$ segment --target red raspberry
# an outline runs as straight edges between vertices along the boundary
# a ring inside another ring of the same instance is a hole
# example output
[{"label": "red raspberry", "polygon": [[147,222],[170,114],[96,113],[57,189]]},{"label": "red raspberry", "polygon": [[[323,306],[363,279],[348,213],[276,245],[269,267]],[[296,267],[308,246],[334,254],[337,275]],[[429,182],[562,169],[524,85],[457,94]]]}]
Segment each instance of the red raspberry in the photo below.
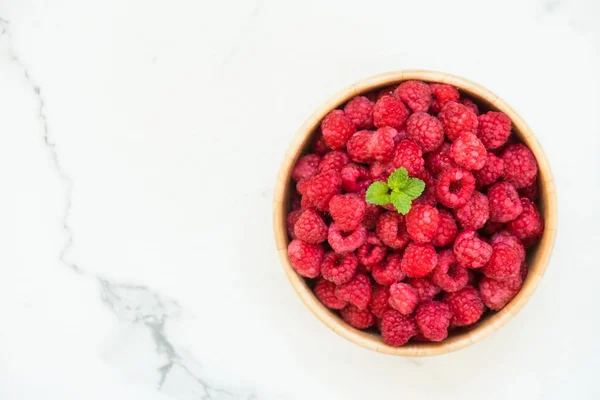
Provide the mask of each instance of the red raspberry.
[{"label": "red raspberry", "polygon": [[408,118],[406,126],[407,138],[411,140],[421,147],[422,151],[426,153],[433,151],[439,147],[443,143],[444,137],[444,132],[441,122],[436,118],[424,112],[416,112]]},{"label": "red raspberry", "polygon": [[469,268],[479,268],[486,264],[492,255],[492,247],[477,236],[473,230],[466,230],[458,235],[453,246],[453,250],[457,260],[462,267]]},{"label": "red raspberry", "polygon": [[438,258],[434,248],[431,244],[410,243],[407,247],[402,258],[401,268],[405,275],[415,278],[421,278],[426,276],[434,269],[438,262]]},{"label": "red raspberry", "polygon": [[370,301],[372,293],[372,287],[368,277],[363,274],[356,274],[350,281],[336,287],[335,292],[336,296],[340,299],[348,302],[354,305],[360,309],[366,309]]},{"label": "red raspberry", "polygon": [[419,197],[413,201],[413,204],[417,204],[428,205],[434,207],[437,205],[438,201],[435,191],[435,186],[436,180],[430,172],[426,170],[425,170],[413,176],[420,179],[426,184],[425,189],[423,193]]},{"label": "red raspberry", "polygon": [[467,286],[454,293],[447,293],[444,298],[444,302],[448,304],[454,316],[451,323],[455,326],[465,326],[473,324],[480,319],[485,308],[483,301],[479,293],[474,287]]},{"label": "red raspberry", "polygon": [[449,102],[453,101],[455,102],[459,100],[460,96],[458,89],[453,86],[445,84],[435,83],[431,83],[429,86],[433,96],[433,101],[431,107],[431,111],[434,113],[439,113],[445,105]]},{"label": "red raspberry", "polygon": [[306,190],[307,187],[309,186],[308,183],[310,181],[310,177],[309,179],[304,179],[300,181],[297,182],[296,187],[297,192],[303,195],[305,194]]},{"label": "red raspberry", "polygon": [[542,234],[544,229],[544,222],[538,210],[536,205],[526,198],[520,199],[523,211],[517,218],[507,223],[507,230],[516,237],[520,239],[529,245],[536,241]]},{"label": "red raspberry", "polygon": [[407,280],[408,284],[415,288],[419,296],[419,302],[425,302],[433,300],[435,296],[441,292],[441,288],[432,283],[429,279],[423,278],[414,278]]},{"label": "red raspberry", "polygon": [[374,131],[368,131],[364,130],[356,133],[351,137],[347,144],[348,153],[354,162],[366,163],[374,161],[388,161],[390,158],[394,149],[394,136],[398,134],[395,129],[388,127],[384,127]]},{"label": "red raspberry", "polygon": [[[305,209],[313,207],[313,206],[310,202],[307,196],[303,196],[301,199],[301,209]],[[300,181],[303,182],[305,181]]]},{"label": "red raspberry", "polygon": [[456,237],[458,233],[458,228],[456,222],[453,217],[452,214],[447,211],[439,209],[439,222],[435,237],[433,238],[432,242],[435,246],[440,247],[444,247],[452,243]]},{"label": "red raspberry", "polygon": [[394,93],[394,96],[402,101],[414,112],[427,112],[430,106],[432,99],[431,91],[429,87],[426,83],[419,81],[407,81],[400,84],[396,89]]},{"label": "red raspberry", "polygon": [[431,273],[431,281],[443,290],[447,292],[455,292],[466,286],[468,282],[468,274],[467,269],[458,265],[456,258],[452,250],[447,249],[442,251],[438,255],[438,264]]},{"label": "red raspberry", "polygon": [[373,124],[373,110],[374,104],[367,98],[363,96],[356,96],[348,102],[344,108],[344,113],[353,123],[358,129],[372,128]]},{"label": "red raspberry", "polygon": [[382,242],[393,249],[402,249],[406,247],[410,241],[410,237],[406,231],[406,227],[404,217],[395,211],[391,211],[381,215],[378,220],[376,229],[377,235]]},{"label": "red raspberry", "polygon": [[489,201],[490,215],[490,220],[494,222],[508,222],[518,217],[523,210],[522,204],[515,188],[510,182],[500,182],[495,184],[488,189],[487,196]]},{"label": "red raspberry", "polygon": [[331,150],[327,145],[323,136],[320,132],[313,143],[311,148],[313,153],[318,154],[316,155],[322,156],[327,153]]},{"label": "red raspberry", "polygon": [[332,151],[324,155],[319,164],[318,168],[318,172],[325,172],[330,170],[341,171],[342,168],[350,162],[350,160],[347,153],[343,151],[338,150]]},{"label": "red raspberry", "polygon": [[479,170],[474,172],[477,184],[481,186],[486,186],[496,182],[499,178],[503,176],[504,172],[504,161],[492,153],[488,153],[487,156],[486,162],[483,167]]},{"label": "red raspberry", "polygon": [[521,260],[517,252],[507,244],[503,243],[495,243],[491,245],[493,250],[492,256],[486,265],[484,265],[481,271],[486,276],[501,281],[514,277],[518,275],[521,263]]},{"label": "red raspberry", "polygon": [[298,239],[293,239],[288,246],[288,253],[291,265],[298,274],[304,277],[313,278],[319,276],[321,269],[321,262],[325,252],[321,245],[304,242]]},{"label": "red raspberry", "polygon": [[474,102],[467,98],[465,98],[460,100],[461,104],[465,105],[468,108],[476,115],[479,115],[479,107]]},{"label": "red raspberry", "polygon": [[530,185],[526,187],[518,189],[519,196],[522,198],[527,198],[533,202],[534,202],[538,199],[539,195],[539,190],[537,182],[537,178],[532,185]]},{"label": "red raspberry", "polygon": [[333,196],[329,204],[329,211],[333,220],[341,230],[346,232],[353,231],[361,224],[366,212],[366,203],[361,195],[349,193],[351,194],[342,194]]},{"label": "red raspberry", "polygon": [[385,95],[376,101],[373,111],[373,116],[374,124],[377,128],[388,126],[399,130],[404,124],[409,115],[409,112],[405,105],[400,101],[388,95]]},{"label": "red raspberry", "polygon": [[311,178],[306,184],[304,192],[304,196],[309,203],[312,204],[321,211],[327,211],[328,209],[329,202],[333,196],[341,192],[341,176],[339,172],[330,170],[325,172],[320,173]]},{"label": "red raspberry", "polygon": [[362,245],[365,241],[367,236],[367,230],[363,225],[359,225],[354,231],[348,232],[343,232],[335,222],[330,224],[328,235],[328,241],[331,247],[335,252],[340,253],[352,252]]},{"label": "red raspberry", "polygon": [[469,229],[476,230],[482,228],[489,218],[489,205],[488,198],[484,195],[477,191],[474,191],[469,200],[464,206],[455,209],[454,212],[456,219],[464,229]]},{"label": "red raspberry", "polygon": [[318,167],[321,157],[315,154],[309,154],[300,158],[297,162],[291,174],[292,177],[296,182],[313,177],[318,171]]},{"label": "red raspberry", "polygon": [[519,291],[522,285],[523,279],[519,274],[518,276],[504,281],[498,281],[485,276],[480,280],[479,289],[481,296],[485,305],[492,310],[497,311],[503,308]]},{"label": "red raspberry", "polygon": [[441,172],[438,176],[436,183],[436,195],[440,202],[447,207],[452,208],[460,207],[466,204],[470,198],[475,188],[475,179],[469,171],[461,168],[450,168]]},{"label": "red raspberry", "polygon": [[321,121],[321,128],[325,142],[330,148],[336,150],[344,148],[347,142],[355,132],[356,128],[350,119],[346,116],[342,110],[333,110]]},{"label": "red raspberry", "polygon": [[496,233],[491,237],[490,243],[492,246],[497,243],[502,243],[507,245],[510,247],[518,254],[520,263],[525,262],[526,252],[525,248],[523,244],[519,239],[508,232],[509,231],[504,230]]},{"label": "red raspberry", "polygon": [[422,150],[416,143],[406,139],[401,141],[395,149],[393,154],[392,163],[393,167],[397,168],[404,167],[406,168],[409,175],[413,176],[421,172],[424,167],[424,162]]},{"label": "red raspberry", "polygon": [[375,233],[369,232],[365,243],[358,248],[357,253],[358,261],[363,265],[370,271],[373,267],[377,265],[383,261],[387,253],[387,249],[380,240]]},{"label": "red raspberry", "polygon": [[515,144],[507,147],[502,154],[502,158],[505,164],[504,179],[509,182],[513,183],[516,188],[522,188],[531,185],[535,182],[538,168],[535,157],[529,148],[522,144]]},{"label": "red raspberry", "polygon": [[495,149],[501,147],[507,140],[510,134],[511,126],[510,118],[505,113],[491,111],[478,117],[479,122],[478,135],[484,146],[488,149]]},{"label": "red raspberry", "polygon": [[477,115],[470,109],[464,105],[456,102],[448,102],[443,108],[439,114],[438,117],[443,126],[446,137],[451,141],[453,141],[465,133],[477,134],[478,120]]},{"label": "red raspberry", "polygon": [[485,165],[487,158],[487,151],[476,135],[469,133],[465,133],[456,139],[451,146],[450,153],[451,156],[458,165],[471,170],[479,170]]},{"label": "red raspberry", "polygon": [[358,265],[358,260],[354,253],[348,253],[343,256],[332,251],[325,253],[321,265],[321,272],[324,279],[331,282],[336,285],[340,285],[349,281],[355,275]]},{"label": "red raspberry", "polygon": [[365,216],[363,219],[363,224],[366,228],[370,230],[375,229],[378,220],[380,216],[384,211],[381,207],[367,202],[366,207],[366,211]]},{"label": "red raspberry", "polygon": [[413,318],[404,316],[395,310],[388,310],[383,315],[380,326],[381,335],[384,342],[389,345],[397,347],[406,344],[413,336],[417,335],[418,330]]},{"label": "red raspberry", "polygon": [[373,279],[379,284],[384,285],[390,285],[396,282],[401,280],[405,277],[401,269],[402,255],[395,253],[387,255],[386,259],[381,263],[373,267],[372,272]]},{"label": "red raspberry", "polygon": [[412,206],[406,217],[406,228],[409,235],[414,241],[424,243],[431,242],[436,235],[440,220],[438,210],[432,206],[426,205],[417,205]]},{"label": "red raspberry", "polygon": [[389,292],[389,288],[386,286],[382,286],[375,284],[373,287],[371,300],[369,306],[370,311],[378,318],[382,318],[383,314],[391,308],[388,301],[390,296]]},{"label": "red raspberry", "polygon": [[453,317],[453,313],[448,305],[442,302],[436,301],[430,301],[420,305],[416,311],[415,318],[417,325],[423,336],[432,341],[440,341],[445,339],[448,335],[448,329],[450,322]]},{"label": "red raspberry", "polygon": [[389,292],[390,294],[389,301],[389,305],[403,315],[407,315],[411,314],[419,303],[419,296],[416,290],[410,285],[403,283],[395,283],[390,286]]},{"label": "red raspberry", "polygon": [[373,181],[379,181],[386,182],[390,174],[396,170],[392,162],[381,163],[383,162],[373,162],[369,167],[369,172],[371,177]]},{"label": "red raspberry", "polygon": [[294,210],[289,213],[286,219],[286,225],[288,234],[291,239],[297,239],[297,237],[294,231],[294,227],[300,216],[304,211],[305,210]]},{"label": "red raspberry", "polygon": [[394,93],[396,89],[396,86],[390,86],[383,88],[378,91],[374,93],[373,99],[376,101],[380,99],[385,96],[393,96]]},{"label": "red raspberry", "polygon": [[322,278],[320,278],[315,284],[313,291],[320,302],[330,309],[340,310],[347,306],[347,302],[339,299],[335,295],[335,290],[336,286],[332,283]]},{"label": "red raspberry", "polygon": [[487,235],[491,235],[505,228],[505,224],[497,222],[493,222],[489,220],[488,220],[484,226],[483,230]]},{"label": "red raspberry", "polygon": [[351,163],[342,168],[340,172],[342,181],[342,187],[345,192],[354,193],[366,191],[372,182],[370,176],[369,169],[363,166]]},{"label": "red raspberry", "polygon": [[375,316],[368,310],[362,310],[350,304],[339,312],[343,320],[353,327],[359,329],[366,329],[374,325],[375,325]]},{"label": "red raspberry", "polygon": [[308,208],[299,217],[294,227],[294,231],[299,240],[315,244],[323,242],[327,239],[328,229],[321,215],[313,209]]},{"label": "red raspberry", "polygon": [[427,168],[435,174],[438,174],[444,170],[451,168],[458,167],[450,155],[450,143],[445,142],[434,151],[425,155],[425,161]]}]

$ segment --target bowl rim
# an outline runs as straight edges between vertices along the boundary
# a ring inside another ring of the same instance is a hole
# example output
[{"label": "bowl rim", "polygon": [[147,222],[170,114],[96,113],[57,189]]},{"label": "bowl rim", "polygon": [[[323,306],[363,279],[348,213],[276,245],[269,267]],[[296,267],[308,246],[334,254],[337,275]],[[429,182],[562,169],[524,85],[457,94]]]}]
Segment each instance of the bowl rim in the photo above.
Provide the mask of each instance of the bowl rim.
[{"label": "bowl rim", "polygon": [[[483,339],[499,329],[519,311],[529,299],[539,284],[546,270],[555,242],[557,226],[557,207],[556,190],[550,167],[544,151],[530,128],[516,111],[495,94],[482,86],[461,77],[441,72],[425,70],[398,70],[384,73],[368,77],[346,87],[326,100],[304,123],[296,133],[283,158],[277,177],[273,201],[273,226],[277,250],[281,264],[292,286],[306,306],[329,328],[346,339],[365,348],[385,354],[416,357],[438,355],[462,349]],[[511,118],[513,130],[521,140],[527,144],[534,154],[538,163],[538,180],[540,191],[540,211],[544,216],[545,230],[534,254],[528,259],[529,273],[519,293],[500,311],[487,316],[472,327],[454,335],[441,342],[419,343],[412,343],[399,347],[392,347],[382,341],[380,335],[352,328],[337,315],[320,303],[303,278],[295,272],[290,263],[287,253],[288,238],[286,227],[286,208],[291,169],[312,138],[313,133],[327,113],[345,103],[353,97],[383,87],[400,83],[409,80],[416,80],[450,84],[494,109],[505,113]]]}]

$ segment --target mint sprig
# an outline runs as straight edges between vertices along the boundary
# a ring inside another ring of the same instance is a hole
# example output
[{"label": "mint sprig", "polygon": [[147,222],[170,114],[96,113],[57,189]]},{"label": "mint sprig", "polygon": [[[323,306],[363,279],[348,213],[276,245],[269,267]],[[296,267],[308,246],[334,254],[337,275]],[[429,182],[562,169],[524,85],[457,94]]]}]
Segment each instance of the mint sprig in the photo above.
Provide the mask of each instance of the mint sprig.
[{"label": "mint sprig", "polygon": [[387,183],[377,181],[370,185],[366,193],[366,201],[372,204],[383,206],[392,203],[399,213],[406,215],[411,207],[412,201],[420,196],[423,192],[425,188],[425,183],[421,180],[417,178],[409,177],[406,169],[402,167],[394,171],[388,178]]}]

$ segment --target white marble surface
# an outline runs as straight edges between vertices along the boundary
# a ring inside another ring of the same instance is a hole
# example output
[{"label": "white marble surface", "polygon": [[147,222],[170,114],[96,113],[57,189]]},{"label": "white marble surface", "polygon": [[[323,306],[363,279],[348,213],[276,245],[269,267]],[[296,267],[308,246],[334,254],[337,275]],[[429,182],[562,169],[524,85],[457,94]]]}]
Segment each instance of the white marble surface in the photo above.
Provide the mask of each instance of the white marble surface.
[{"label": "white marble surface", "polygon": [[[115,399],[462,399],[599,399],[597,375],[600,366],[598,270],[600,149],[600,54],[600,4],[596,0],[327,2],[167,0],[3,0],[0,4],[0,164],[5,196],[0,196],[0,317],[0,399]],[[457,353],[426,359],[397,358],[369,352],[339,338],[308,312],[291,289],[279,265],[271,233],[271,205],[275,174],[284,150],[302,121],[332,93],[355,80],[383,71],[410,68],[438,69],[468,77],[495,91],[521,112],[538,136],[552,163],[558,188],[560,217],[556,249],[544,282],[521,313],[491,338]]]}]

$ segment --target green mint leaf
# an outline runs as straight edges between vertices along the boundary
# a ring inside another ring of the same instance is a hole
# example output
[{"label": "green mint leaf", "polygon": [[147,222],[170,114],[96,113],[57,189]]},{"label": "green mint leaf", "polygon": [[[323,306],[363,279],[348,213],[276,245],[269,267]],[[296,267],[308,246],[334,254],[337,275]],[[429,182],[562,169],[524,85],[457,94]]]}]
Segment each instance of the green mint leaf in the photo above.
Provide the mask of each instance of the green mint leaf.
[{"label": "green mint leaf", "polygon": [[366,195],[366,201],[372,204],[381,205],[385,205],[391,202],[388,185],[386,183],[377,181],[371,184],[367,190]]},{"label": "green mint leaf", "polygon": [[400,167],[393,172],[389,177],[387,183],[389,187],[393,190],[398,190],[404,188],[408,181],[408,172],[404,167]]},{"label": "green mint leaf", "polygon": [[415,199],[420,196],[423,192],[425,188],[425,183],[421,180],[417,178],[409,178],[405,186],[402,190],[410,199]]},{"label": "green mint leaf", "polygon": [[394,192],[390,195],[391,201],[399,213],[405,215],[410,211],[412,199],[405,194],[401,192]]}]

